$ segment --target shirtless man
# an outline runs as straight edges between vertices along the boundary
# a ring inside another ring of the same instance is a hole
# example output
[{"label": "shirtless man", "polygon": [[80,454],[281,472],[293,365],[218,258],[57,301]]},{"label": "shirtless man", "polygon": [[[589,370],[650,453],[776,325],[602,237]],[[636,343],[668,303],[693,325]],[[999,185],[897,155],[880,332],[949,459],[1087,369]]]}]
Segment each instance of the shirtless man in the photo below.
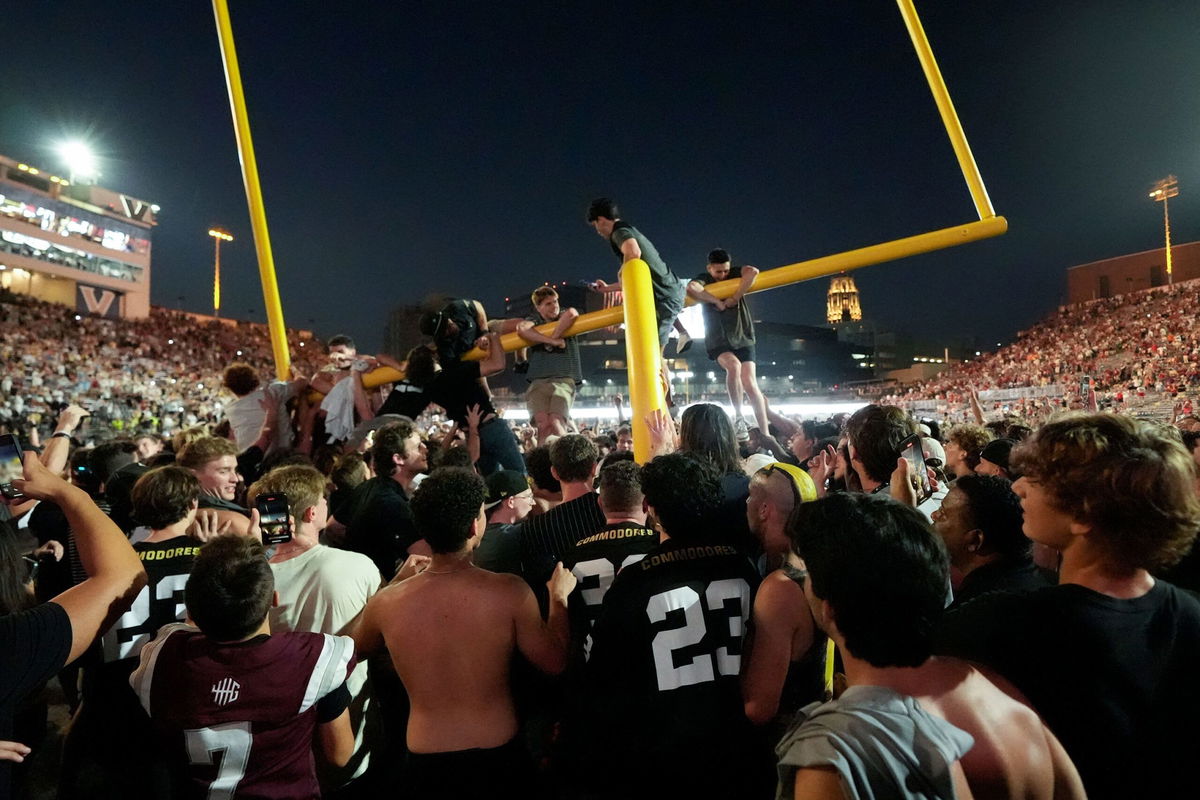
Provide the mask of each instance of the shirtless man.
[{"label": "shirtless man", "polygon": [[817,491],[813,481],[804,471],[794,465],[775,462],[757,471],[751,479],[747,501],[747,518],[750,529],[764,549],[766,569],[772,569],[763,580],[754,599],[752,631],[741,676],[745,715],[756,725],[774,724],[771,733],[781,734],[800,706],[820,697],[823,691],[823,655],[826,639],[816,631],[812,615],[804,600],[802,585],[804,578],[788,534],[788,522],[796,505],[817,499]]},{"label": "shirtless man", "polygon": [[533,593],[518,576],[492,573],[473,566],[471,556],[486,527],[483,505],[486,492],[483,481],[469,469],[445,468],[432,473],[416,491],[411,504],[417,528],[434,552],[425,570],[382,590],[368,603],[355,637],[359,653],[365,656],[386,646],[412,703],[406,738],[411,760],[405,783],[406,797],[522,796],[530,792],[534,766],[518,737],[518,722],[510,685],[510,662],[515,649],[543,673],[558,674],[566,667],[569,634],[566,600],[577,580],[559,564],[549,582],[550,607],[548,624],[541,619]]},{"label": "shirtless man", "polygon": [[[837,494],[802,506],[797,515],[795,547],[809,574],[803,590],[817,624],[835,641],[842,655],[848,687],[838,700],[804,707],[779,747],[782,790],[795,798],[857,797],[863,791],[891,786],[901,794],[918,785],[930,795],[984,798],[1084,798],[1080,777],[1059,742],[1031,709],[1007,694],[967,661],[930,656],[934,623],[942,612],[949,567],[944,547],[918,511],[888,499],[854,494]],[[845,759],[835,762],[828,742],[841,742]],[[923,769],[896,768],[900,764],[921,764]],[[918,742],[906,752],[897,742]]]}]

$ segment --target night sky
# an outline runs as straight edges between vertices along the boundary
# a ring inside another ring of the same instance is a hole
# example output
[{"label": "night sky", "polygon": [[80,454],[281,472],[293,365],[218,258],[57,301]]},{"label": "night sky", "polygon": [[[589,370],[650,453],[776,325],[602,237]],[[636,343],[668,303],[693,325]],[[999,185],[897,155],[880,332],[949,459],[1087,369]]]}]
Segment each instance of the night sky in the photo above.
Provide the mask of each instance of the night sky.
[{"label": "night sky", "polygon": [[[473,296],[499,311],[505,297],[549,281],[614,278],[616,257],[583,221],[589,198],[613,196],[681,277],[700,272],[711,247],[729,248],[736,262],[768,268],[970,221],[976,216],[896,6],[884,0],[768,3],[274,3],[233,0],[231,9],[287,322],[325,336],[348,331],[366,350],[379,347],[387,309],[434,292]],[[889,326],[938,337],[1008,338],[1063,301],[1066,266],[1162,246],[1162,207],[1146,198],[1152,181],[1174,172],[1182,193],[1171,204],[1174,242],[1200,239],[1200,47],[1200,2],[918,2],[918,8],[997,211],[1011,223],[1005,237],[856,271],[865,314]],[[0,153],[64,174],[51,144],[84,133],[102,157],[101,184],[162,205],[154,241],[152,302],[210,311],[213,225],[226,226],[238,239],[222,248],[224,315],[264,319],[254,251],[211,6],[192,2],[7,4],[0,82]],[[755,296],[756,317],[821,325],[827,278]]]}]

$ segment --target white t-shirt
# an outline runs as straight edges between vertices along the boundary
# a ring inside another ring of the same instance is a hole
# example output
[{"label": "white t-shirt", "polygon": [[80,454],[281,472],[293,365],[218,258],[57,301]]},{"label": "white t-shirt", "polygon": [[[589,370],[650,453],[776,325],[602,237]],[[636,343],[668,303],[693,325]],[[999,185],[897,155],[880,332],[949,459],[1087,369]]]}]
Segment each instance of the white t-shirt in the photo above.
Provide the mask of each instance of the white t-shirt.
[{"label": "white t-shirt", "polygon": [[[271,566],[280,603],[270,613],[271,632],[292,631],[348,635],[367,601],[381,587],[381,575],[371,559],[361,554],[317,545],[298,556]],[[364,733],[375,712],[370,710],[370,688],[367,682],[367,664],[365,660],[358,663],[346,682],[352,698],[350,709],[352,726],[355,732],[355,755],[345,769],[328,772],[329,783],[340,785],[364,773],[368,765],[369,752],[363,747]]]},{"label": "white t-shirt", "polygon": [[294,394],[292,384],[283,382],[273,382],[231,402],[225,408],[225,414],[230,423],[238,451],[243,452],[257,440],[265,418],[265,413],[260,405],[265,392],[269,390],[271,397],[280,405],[278,418],[281,422],[275,432],[275,439],[271,449],[286,449],[291,447],[291,431],[288,419],[286,404]]}]

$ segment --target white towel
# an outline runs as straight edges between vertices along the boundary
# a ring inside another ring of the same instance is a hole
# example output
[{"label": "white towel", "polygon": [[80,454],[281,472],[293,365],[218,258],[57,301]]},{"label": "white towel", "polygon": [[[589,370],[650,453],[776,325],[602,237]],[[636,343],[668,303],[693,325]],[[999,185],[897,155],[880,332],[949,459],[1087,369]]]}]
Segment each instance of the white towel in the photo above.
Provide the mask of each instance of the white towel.
[{"label": "white towel", "polygon": [[347,439],[354,430],[354,401],[353,384],[354,376],[338,381],[322,401],[320,408],[326,412],[325,429],[328,435],[328,443]]}]

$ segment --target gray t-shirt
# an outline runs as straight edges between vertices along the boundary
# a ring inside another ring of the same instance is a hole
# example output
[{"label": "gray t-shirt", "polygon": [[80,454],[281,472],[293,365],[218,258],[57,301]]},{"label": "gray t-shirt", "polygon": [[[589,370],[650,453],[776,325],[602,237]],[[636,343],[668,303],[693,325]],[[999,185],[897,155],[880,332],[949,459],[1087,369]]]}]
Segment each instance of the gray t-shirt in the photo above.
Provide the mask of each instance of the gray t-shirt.
[{"label": "gray t-shirt", "polygon": [[[705,328],[705,346],[710,351],[723,347],[736,349],[749,347],[755,345],[755,335],[752,317],[746,299],[742,298],[734,309],[717,310],[711,303],[702,303]],[[717,281],[706,270],[696,276],[691,280],[706,287]],[[731,267],[728,277],[724,280],[741,278],[742,266]]]},{"label": "gray t-shirt", "polygon": [[[679,279],[666,264],[653,244],[639,231],[627,222],[617,220],[610,238],[610,243],[615,253],[622,258],[621,245],[630,238],[636,240],[641,251],[641,259],[646,262],[649,268],[655,300],[656,310],[676,313],[683,308],[684,289]],[[659,313],[660,319],[664,315]]]},{"label": "gray t-shirt", "polygon": [[800,767],[823,767],[836,769],[847,796],[865,800],[953,800],[956,796],[951,775],[951,765],[969,751],[975,740],[969,734],[923,710],[915,699],[879,686],[850,686],[837,701],[810,704],[798,712],[794,724],[777,746],[779,784],[776,798],[792,798],[795,772]]},{"label": "gray t-shirt", "polygon": [[[566,339],[566,349],[552,351],[543,345],[529,345],[528,353],[529,369],[525,378],[531,383],[539,379],[564,378],[579,382],[582,378],[579,346],[577,337],[572,336]],[[536,325],[549,322],[536,313],[525,318]]]}]

